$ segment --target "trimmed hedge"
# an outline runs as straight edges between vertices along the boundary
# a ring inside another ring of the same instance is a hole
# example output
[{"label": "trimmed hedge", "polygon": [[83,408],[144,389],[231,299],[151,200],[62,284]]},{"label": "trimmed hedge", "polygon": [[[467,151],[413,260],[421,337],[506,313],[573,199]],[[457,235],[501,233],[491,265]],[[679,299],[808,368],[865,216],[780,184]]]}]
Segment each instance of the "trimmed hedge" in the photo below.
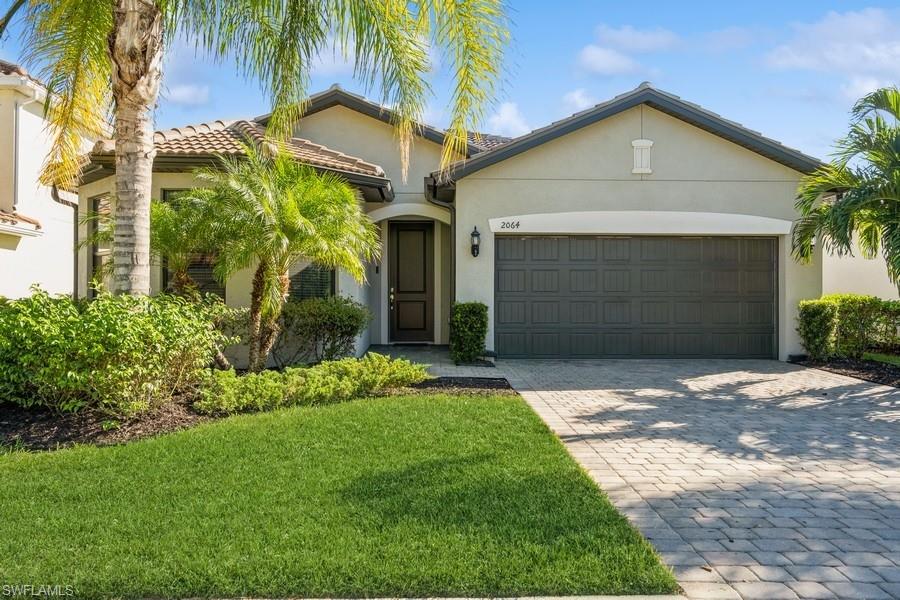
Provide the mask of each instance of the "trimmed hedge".
[{"label": "trimmed hedge", "polygon": [[307,406],[342,402],[421,382],[429,378],[426,367],[403,359],[394,359],[375,353],[370,353],[360,359],[350,358],[322,363],[311,368],[288,368],[283,371],[266,371],[239,376],[233,371],[209,371],[205,380],[200,387],[194,407],[201,413],[219,415],[253,411],[263,411],[290,406]]},{"label": "trimmed hedge", "polygon": [[799,303],[798,330],[802,343],[812,359],[821,360],[832,357],[860,359],[868,349],[878,348],[891,350],[896,348],[898,338],[897,327],[900,320],[900,301],[885,301],[873,296],[850,294],[831,294],[816,300],[806,300]]},{"label": "trimmed hedge", "polygon": [[281,332],[271,355],[280,368],[309,362],[318,362],[342,358],[352,354],[356,338],[365,330],[372,318],[371,312],[363,305],[349,298],[338,296],[324,298],[314,298],[297,301],[288,301],[283,308],[281,316]]},{"label": "trimmed hedge", "polygon": [[485,352],[485,341],[488,329],[488,310],[485,304],[478,302],[468,302],[453,304],[450,327],[450,355],[456,363],[464,363],[473,362],[483,356]]}]

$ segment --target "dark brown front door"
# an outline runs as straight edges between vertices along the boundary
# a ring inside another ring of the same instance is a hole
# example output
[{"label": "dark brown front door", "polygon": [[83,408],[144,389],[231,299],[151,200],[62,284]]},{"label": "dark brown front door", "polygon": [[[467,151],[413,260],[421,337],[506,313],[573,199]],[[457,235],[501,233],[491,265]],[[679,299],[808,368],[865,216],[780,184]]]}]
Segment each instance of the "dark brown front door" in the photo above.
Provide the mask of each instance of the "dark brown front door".
[{"label": "dark brown front door", "polygon": [[434,316],[433,297],[433,222],[392,222],[389,231],[389,277],[390,281],[389,300],[391,342],[433,342],[433,320]]}]

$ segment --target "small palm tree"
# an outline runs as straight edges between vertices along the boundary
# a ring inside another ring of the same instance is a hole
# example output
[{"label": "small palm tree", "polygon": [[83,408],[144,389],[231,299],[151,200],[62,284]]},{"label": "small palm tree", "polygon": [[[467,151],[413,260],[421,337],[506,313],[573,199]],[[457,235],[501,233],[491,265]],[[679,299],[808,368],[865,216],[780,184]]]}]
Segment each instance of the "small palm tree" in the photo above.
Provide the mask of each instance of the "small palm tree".
[{"label": "small palm tree", "polygon": [[25,61],[36,66],[49,91],[48,116],[53,143],[45,172],[45,181],[72,184],[81,169],[82,140],[104,136],[110,115],[116,142],[116,238],[113,250],[116,289],[123,293],[148,294],[150,285],[150,206],[153,157],[153,113],[158,101],[165,47],[179,37],[193,43],[219,61],[234,61],[241,74],[259,80],[273,107],[269,129],[274,138],[286,138],[303,111],[311,67],[318,54],[335,50],[355,60],[355,74],[367,89],[380,82],[382,103],[392,107],[405,177],[411,140],[429,97],[429,46],[443,52],[454,78],[450,123],[442,157],[443,167],[465,153],[467,130],[476,130],[492,97],[501,67],[503,49],[508,38],[502,0],[322,0],[310,1],[250,0],[13,0],[0,22],[0,37],[17,13],[24,14],[24,47],[29,49]]},{"label": "small palm tree", "polygon": [[310,167],[301,164],[280,150],[269,155],[253,146],[245,146],[245,157],[225,157],[220,167],[201,169],[195,174],[203,186],[181,194],[182,200],[208,206],[207,230],[218,240],[214,271],[222,282],[239,270],[254,268],[249,319],[249,367],[255,371],[262,370],[279,332],[278,321],[289,292],[289,270],[298,260],[305,259],[326,267],[342,269],[361,282],[365,280],[365,262],[373,260],[381,254],[377,229],[362,210],[357,191],[338,176],[330,173],[318,173]]},{"label": "small palm tree", "polygon": [[801,215],[794,224],[792,239],[794,256],[802,261],[809,261],[813,254],[814,240],[820,237],[826,250],[841,255],[852,254],[855,238],[864,257],[873,258],[880,253],[886,258],[889,276],[900,286],[900,90],[895,86],[875,91],[859,100],[853,108],[853,120],[848,134],[836,143],[835,160],[802,179],[798,191],[797,209]]}]

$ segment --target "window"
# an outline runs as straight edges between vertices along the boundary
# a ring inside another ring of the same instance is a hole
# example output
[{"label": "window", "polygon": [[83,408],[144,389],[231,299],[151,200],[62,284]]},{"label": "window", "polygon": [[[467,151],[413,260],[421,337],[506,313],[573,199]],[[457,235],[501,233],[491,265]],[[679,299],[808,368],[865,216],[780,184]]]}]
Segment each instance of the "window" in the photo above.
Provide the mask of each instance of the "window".
[{"label": "window", "polygon": [[[214,277],[213,268],[214,257],[209,255],[197,255],[192,257],[188,266],[187,273],[197,286],[201,293],[212,293],[225,298],[225,287]],[[163,189],[161,194],[163,202],[169,202],[175,199],[179,193],[186,191],[185,189]],[[163,289],[168,289],[171,279],[170,271],[163,262],[162,285]]]},{"label": "window", "polygon": [[[103,229],[111,226],[110,219],[112,218],[110,200],[109,196],[101,196],[90,199],[90,213],[94,218],[89,223],[89,236],[94,238],[93,242],[90,247],[90,263],[89,270],[91,274],[90,281],[95,282],[105,282],[109,277],[109,266],[112,260],[111,242],[108,240],[98,241],[95,236]],[[88,297],[93,298],[96,294],[96,290],[89,286],[88,291]]]},{"label": "window", "polygon": [[311,298],[323,298],[333,296],[335,292],[335,270],[313,264],[290,276],[289,299],[300,300]]}]

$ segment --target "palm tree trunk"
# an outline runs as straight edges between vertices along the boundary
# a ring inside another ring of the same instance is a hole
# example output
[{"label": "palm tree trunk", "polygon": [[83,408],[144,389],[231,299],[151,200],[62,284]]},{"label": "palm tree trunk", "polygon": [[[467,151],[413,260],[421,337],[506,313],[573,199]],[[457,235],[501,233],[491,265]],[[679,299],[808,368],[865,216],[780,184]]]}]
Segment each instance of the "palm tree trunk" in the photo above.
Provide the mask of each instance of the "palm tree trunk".
[{"label": "palm tree trunk", "polygon": [[109,40],[109,50],[112,63],[112,89],[115,102],[116,176],[116,194],[114,257],[114,284],[117,292],[140,295],[150,293],[150,208],[153,160],[154,156],[152,110],[157,101],[161,76],[161,63],[163,55],[163,28],[161,12],[153,0],[116,0],[114,28]]},{"label": "palm tree trunk", "polygon": [[248,368],[252,371],[259,371],[265,366],[259,368],[259,363],[262,311],[262,297],[264,289],[266,268],[264,264],[260,263],[255,271],[252,285],[251,300],[249,316],[249,322],[248,343],[249,347]]},{"label": "palm tree trunk", "polygon": [[[274,345],[280,330],[278,322],[281,311],[280,308],[277,313],[267,318],[265,322],[261,323],[256,368],[251,365],[251,370],[256,371],[260,371],[264,368],[271,350]],[[282,307],[288,293],[290,284],[289,274],[286,272],[279,277],[279,283],[282,293]]]}]

